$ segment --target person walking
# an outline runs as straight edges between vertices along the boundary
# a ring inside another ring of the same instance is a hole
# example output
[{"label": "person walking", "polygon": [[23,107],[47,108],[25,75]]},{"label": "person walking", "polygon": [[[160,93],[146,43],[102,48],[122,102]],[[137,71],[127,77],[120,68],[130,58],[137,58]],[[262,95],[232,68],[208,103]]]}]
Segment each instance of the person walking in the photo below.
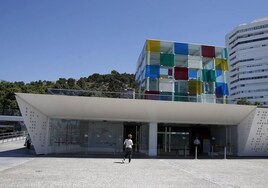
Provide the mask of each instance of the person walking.
[{"label": "person walking", "polygon": [[128,138],[126,139],[125,139],[124,143],[125,149],[125,153],[124,157],[122,161],[122,163],[124,163],[126,158],[128,157],[129,161],[129,163],[131,162],[132,154],[132,145],[133,147],[132,135],[130,134],[128,134]]}]

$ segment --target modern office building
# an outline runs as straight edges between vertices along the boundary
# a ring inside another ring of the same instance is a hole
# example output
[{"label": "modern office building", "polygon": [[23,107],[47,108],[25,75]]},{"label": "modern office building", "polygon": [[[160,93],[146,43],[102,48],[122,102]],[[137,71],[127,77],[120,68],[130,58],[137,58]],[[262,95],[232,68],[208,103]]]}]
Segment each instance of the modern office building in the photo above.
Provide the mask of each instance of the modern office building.
[{"label": "modern office building", "polygon": [[222,47],[217,47],[209,45],[201,45],[184,43],[153,40],[147,40],[138,60],[137,65],[136,79],[139,87],[139,93],[147,99],[156,99],[174,101],[204,102],[215,103],[226,103],[226,99],[228,95],[228,86],[226,76],[228,70],[226,49]]},{"label": "modern office building", "polygon": [[138,67],[136,76],[139,86],[138,96],[118,98],[86,97],[78,96],[29,94],[17,93],[16,97],[26,126],[37,154],[64,153],[87,154],[98,153],[121,154],[123,150],[123,140],[130,132],[133,136],[135,153],[151,156],[186,156],[195,154],[193,142],[197,136],[201,140],[200,155],[211,155],[213,146],[215,155],[223,153],[223,148],[227,147],[227,155],[250,156],[268,156],[268,109],[254,106],[247,106],[231,104],[225,104],[228,93],[226,78],[227,65],[226,60],[226,52],[224,48],[205,45],[200,45],[152,40],[147,40],[138,61]]},{"label": "modern office building", "polygon": [[259,102],[267,107],[268,103],[268,38],[268,17],[266,18],[259,19],[247,24],[242,24],[237,27],[232,31],[226,35],[226,45],[228,53],[229,65],[229,80],[230,94],[229,99],[234,102],[242,98],[246,98],[249,102]]}]

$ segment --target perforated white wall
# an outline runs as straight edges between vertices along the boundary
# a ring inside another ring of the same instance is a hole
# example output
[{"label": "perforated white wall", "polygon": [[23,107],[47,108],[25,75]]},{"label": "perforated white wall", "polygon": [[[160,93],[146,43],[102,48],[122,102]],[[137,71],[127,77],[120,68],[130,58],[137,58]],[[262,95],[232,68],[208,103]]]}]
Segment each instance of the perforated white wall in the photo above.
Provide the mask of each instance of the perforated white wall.
[{"label": "perforated white wall", "polygon": [[257,108],[246,118],[238,125],[238,155],[241,156],[268,156],[268,109],[266,108]]},{"label": "perforated white wall", "polygon": [[16,96],[17,101],[24,120],[24,122],[33,144],[36,152],[36,154],[45,154],[46,152],[46,145],[47,147],[46,140],[48,122],[48,117],[43,114],[24,101],[20,98]]},{"label": "perforated white wall", "polygon": [[253,121],[254,117],[255,111],[253,111],[240,123],[239,122],[238,129],[238,155],[240,156],[244,155],[245,146],[248,138]]},{"label": "perforated white wall", "polygon": [[255,114],[250,131],[245,147],[244,151],[244,155],[249,156],[267,156],[268,154],[268,109],[266,108],[258,108],[255,110]]}]

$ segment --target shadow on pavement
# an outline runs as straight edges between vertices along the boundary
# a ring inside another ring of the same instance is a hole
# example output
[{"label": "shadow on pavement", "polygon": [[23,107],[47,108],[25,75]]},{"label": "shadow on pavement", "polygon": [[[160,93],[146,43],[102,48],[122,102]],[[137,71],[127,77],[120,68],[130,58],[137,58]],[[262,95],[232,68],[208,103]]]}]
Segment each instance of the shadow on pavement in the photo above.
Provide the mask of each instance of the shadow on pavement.
[{"label": "shadow on pavement", "polygon": [[0,151],[0,157],[32,157],[36,156],[36,155],[33,149],[29,149],[22,147],[24,148],[20,148],[11,150],[4,151]]}]

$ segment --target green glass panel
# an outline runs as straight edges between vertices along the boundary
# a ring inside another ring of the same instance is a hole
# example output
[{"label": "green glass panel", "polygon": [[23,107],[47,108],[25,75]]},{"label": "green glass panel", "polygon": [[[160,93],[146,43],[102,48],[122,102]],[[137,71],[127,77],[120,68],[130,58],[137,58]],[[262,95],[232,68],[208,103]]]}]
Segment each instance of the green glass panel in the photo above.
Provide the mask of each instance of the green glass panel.
[{"label": "green glass panel", "polygon": [[227,59],[227,49],[225,47],[224,52],[224,58]]},{"label": "green glass panel", "polygon": [[164,66],[173,67],[174,65],[174,54],[169,54],[164,53],[160,54],[160,65]]},{"label": "green glass panel", "polygon": [[215,70],[211,70],[203,69],[202,73],[203,71],[203,81],[206,82],[215,82],[216,81]]}]

